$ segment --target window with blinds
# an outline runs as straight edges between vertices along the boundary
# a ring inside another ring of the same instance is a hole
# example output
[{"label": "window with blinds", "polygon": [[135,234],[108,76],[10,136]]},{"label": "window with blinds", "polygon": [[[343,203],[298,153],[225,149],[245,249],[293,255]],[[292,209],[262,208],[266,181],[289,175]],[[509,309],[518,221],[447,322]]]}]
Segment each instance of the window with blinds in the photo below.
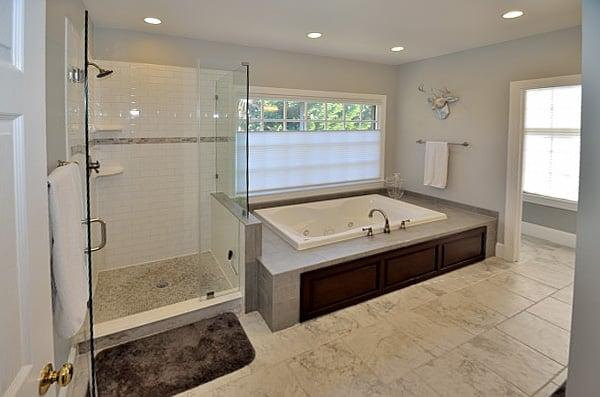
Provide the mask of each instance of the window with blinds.
[{"label": "window with blinds", "polygon": [[[314,93],[310,97],[298,96],[254,96],[246,103],[245,99],[239,102],[239,111],[244,116],[248,105],[249,125],[249,192],[256,195],[328,186],[381,180],[383,176],[383,135],[381,130],[383,102],[366,99],[315,98]],[[239,125],[239,131],[245,132],[245,125]]]},{"label": "window with blinds", "polygon": [[525,101],[525,128],[523,189],[525,193],[554,199],[574,202],[578,201],[581,111],[581,85],[575,85],[526,90]]}]

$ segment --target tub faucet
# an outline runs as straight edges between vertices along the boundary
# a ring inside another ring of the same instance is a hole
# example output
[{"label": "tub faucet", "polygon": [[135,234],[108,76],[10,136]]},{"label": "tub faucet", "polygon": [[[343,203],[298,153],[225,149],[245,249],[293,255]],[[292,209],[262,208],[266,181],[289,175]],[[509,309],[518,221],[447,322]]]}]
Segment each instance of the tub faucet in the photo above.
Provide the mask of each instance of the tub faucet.
[{"label": "tub faucet", "polygon": [[368,215],[369,218],[373,218],[373,214],[376,212],[378,212],[382,214],[385,220],[384,230],[384,233],[390,234],[391,232],[389,221],[389,220],[387,216],[383,210],[379,209],[371,209]]}]

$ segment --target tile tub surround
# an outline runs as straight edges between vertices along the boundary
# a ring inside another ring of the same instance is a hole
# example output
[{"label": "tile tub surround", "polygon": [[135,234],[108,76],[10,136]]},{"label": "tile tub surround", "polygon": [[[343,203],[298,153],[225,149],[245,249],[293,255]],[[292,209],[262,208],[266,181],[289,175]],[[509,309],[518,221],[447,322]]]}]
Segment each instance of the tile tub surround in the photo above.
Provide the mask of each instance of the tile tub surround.
[{"label": "tile tub surround", "polygon": [[273,331],[284,329],[297,323],[300,317],[300,274],[309,271],[358,259],[458,233],[480,227],[486,227],[487,233],[486,252],[487,256],[493,256],[496,242],[497,219],[489,216],[467,211],[449,204],[417,197],[408,196],[405,200],[416,205],[444,213],[448,216],[448,219],[414,227],[403,231],[394,230],[391,234],[380,234],[370,238],[364,237],[302,251],[297,251],[274,232],[265,224],[263,228],[262,254],[259,258],[258,281],[258,304],[259,310]]},{"label": "tile tub surround", "polygon": [[[513,265],[498,258],[489,258],[484,261],[444,275],[437,280],[430,280],[273,333],[259,314],[255,312],[240,316],[240,320],[256,351],[256,360],[247,368],[230,374],[184,393],[182,397],[259,395],[272,397],[285,395],[372,396],[440,397],[471,396],[515,396],[548,397],[565,381],[566,367],[539,350],[543,345],[531,343],[526,334],[502,331],[503,324],[520,313],[499,311],[494,308],[507,308],[507,302],[514,302],[523,313],[529,308],[521,305],[525,298],[529,307],[556,293],[557,289],[514,272]],[[536,256],[526,260],[529,267],[536,268],[541,265],[537,274],[556,271],[543,266],[548,257],[562,257],[557,263],[565,275],[570,275],[574,252],[527,240],[528,250],[536,252]],[[561,338],[545,338],[545,344],[568,348],[568,342]],[[481,283],[497,285],[493,294],[487,294]],[[553,329],[553,323],[545,322],[541,330]],[[440,313],[431,310],[441,305],[446,309]]]}]

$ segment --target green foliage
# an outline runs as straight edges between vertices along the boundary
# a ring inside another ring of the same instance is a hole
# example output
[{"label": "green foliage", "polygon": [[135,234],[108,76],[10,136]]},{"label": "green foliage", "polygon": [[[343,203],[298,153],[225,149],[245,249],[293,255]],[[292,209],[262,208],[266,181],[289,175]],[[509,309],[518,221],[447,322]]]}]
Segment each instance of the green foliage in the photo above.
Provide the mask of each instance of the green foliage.
[{"label": "green foliage", "polygon": [[[273,132],[290,131],[294,132],[301,131],[365,131],[377,129],[377,105],[336,102],[327,102],[275,99],[256,98],[249,101],[248,108],[250,118],[249,131],[264,131]],[[240,118],[245,117],[245,101],[238,106]]]}]

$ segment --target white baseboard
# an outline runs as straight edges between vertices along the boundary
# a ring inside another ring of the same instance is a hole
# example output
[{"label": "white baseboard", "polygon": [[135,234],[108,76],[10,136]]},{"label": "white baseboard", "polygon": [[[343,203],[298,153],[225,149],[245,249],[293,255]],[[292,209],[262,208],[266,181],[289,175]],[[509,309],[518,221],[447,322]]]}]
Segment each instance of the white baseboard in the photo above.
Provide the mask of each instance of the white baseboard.
[{"label": "white baseboard", "polygon": [[503,243],[496,243],[495,252],[495,256],[498,257],[505,259],[504,256],[504,247],[505,247]]},{"label": "white baseboard", "polygon": [[538,238],[569,247],[575,248],[576,242],[576,236],[575,234],[562,231],[531,223],[526,222],[522,222],[522,234]]}]

